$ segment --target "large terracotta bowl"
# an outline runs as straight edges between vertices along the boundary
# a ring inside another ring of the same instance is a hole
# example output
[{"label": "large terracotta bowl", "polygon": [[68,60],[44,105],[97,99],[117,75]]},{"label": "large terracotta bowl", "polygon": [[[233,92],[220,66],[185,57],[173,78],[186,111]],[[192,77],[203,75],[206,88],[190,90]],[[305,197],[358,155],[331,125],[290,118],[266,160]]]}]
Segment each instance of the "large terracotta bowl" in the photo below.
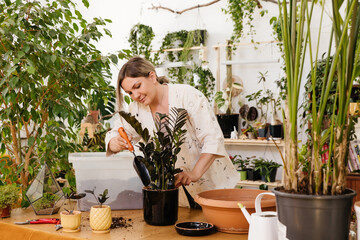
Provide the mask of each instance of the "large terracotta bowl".
[{"label": "large terracotta bowl", "polygon": [[[203,213],[208,222],[214,224],[218,231],[230,233],[247,233],[249,228],[249,224],[246,219],[241,210],[236,203],[241,203],[245,206],[247,211],[251,214],[255,212],[255,199],[257,195],[263,192],[269,192],[269,191],[250,189],[217,189],[208,191],[202,192],[195,196],[195,201],[201,205]],[[276,206],[275,197],[266,195],[262,198],[261,203],[262,211],[276,211]]]}]

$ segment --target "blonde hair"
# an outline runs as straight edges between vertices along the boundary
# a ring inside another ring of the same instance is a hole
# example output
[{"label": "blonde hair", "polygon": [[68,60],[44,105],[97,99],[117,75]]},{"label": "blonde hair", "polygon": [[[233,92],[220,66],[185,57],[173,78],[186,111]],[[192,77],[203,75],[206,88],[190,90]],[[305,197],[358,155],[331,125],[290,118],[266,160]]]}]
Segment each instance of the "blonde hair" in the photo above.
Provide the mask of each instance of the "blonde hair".
[{"label": "blonde hair", "polygon": [[152,63],[151,63],[147,60],[138,56],[136,56],[131,58],[128,62],[123,65],[119,72],[118,76],[116,94],[117,92],[118,109],[122,111],[123,101],[123,97],[121,91],[121,85],[124,78],[129,77],[135,78],[138,77],[148,77],[150,72],[154,72],[156,76],[157,81],[161,84],[165,83],[169,83],[169,80],[164,76],[159,77],[156,75],[155,68]]}]

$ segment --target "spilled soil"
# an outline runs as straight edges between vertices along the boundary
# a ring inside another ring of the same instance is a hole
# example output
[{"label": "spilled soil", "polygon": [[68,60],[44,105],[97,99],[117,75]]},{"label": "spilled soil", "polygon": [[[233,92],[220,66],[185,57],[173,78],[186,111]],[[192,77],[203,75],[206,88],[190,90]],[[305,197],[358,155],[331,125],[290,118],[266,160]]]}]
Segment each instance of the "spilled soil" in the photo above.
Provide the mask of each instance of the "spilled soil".
[{"label": "spilled soil", "polygon": [[133,227],[132,226],[132,220],[131,218],[127,219],[126,219],[122,217],[113,217],[112,220],[112,225],[111,223],[110,229],[123,228]]}]

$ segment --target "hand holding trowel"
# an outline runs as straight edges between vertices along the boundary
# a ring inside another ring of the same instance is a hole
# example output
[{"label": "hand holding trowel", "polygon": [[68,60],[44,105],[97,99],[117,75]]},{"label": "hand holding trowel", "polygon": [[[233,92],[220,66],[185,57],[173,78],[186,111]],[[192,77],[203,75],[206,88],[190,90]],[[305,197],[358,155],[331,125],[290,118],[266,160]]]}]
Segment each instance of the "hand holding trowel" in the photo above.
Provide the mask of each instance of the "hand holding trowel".
[{"label": "hand holding trowel", "polygon": [[134,148],[129,139],[123,127],[119,127],[118,131],[121,137],[127,141],[128,146],[128,150],[134,154],[134,158],[133,165],[144,186],[148,186],[149,185],[151,181],[150,176],[148,171],[143,163],[139,161],[134,151]]}]

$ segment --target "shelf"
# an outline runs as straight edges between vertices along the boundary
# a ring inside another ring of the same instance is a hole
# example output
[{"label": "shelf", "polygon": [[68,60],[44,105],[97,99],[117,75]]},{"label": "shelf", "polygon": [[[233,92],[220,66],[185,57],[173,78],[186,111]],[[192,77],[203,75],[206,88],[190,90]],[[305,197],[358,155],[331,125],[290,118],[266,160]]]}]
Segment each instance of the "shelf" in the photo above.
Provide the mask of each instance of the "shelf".
[{"label": "shelf", "polygon": [[[234,145],[253,146],[275,146],[274,142],[269,140],[259,140],[255,139],[253,140],[249,139],[245,140],[235,139],[231,139],[225,138],[225,142],[224,140],[225,145]],[[285,145],[283,140],[275,140],[276,145],[279,147],[284,147]]]},{"label": "shelf", "polygon": [[257,60],[249,61],[251,60],[247,61],[225,61],[220,64],[224,65],[235,65],[252,64],[256,64],[273,63],[278,63],[280,62],[279,59],[270,59],[268,60],[263,60],[261,61]]},{"label": "shelf", "polygon": [[280,181],[270,182],[257,181],[245,180],[241,180],[236,184],[240,186],[257,187],[261,185],[261,184],[265,184],[269,187],[272,188],[282,186],[282,185]]}]

